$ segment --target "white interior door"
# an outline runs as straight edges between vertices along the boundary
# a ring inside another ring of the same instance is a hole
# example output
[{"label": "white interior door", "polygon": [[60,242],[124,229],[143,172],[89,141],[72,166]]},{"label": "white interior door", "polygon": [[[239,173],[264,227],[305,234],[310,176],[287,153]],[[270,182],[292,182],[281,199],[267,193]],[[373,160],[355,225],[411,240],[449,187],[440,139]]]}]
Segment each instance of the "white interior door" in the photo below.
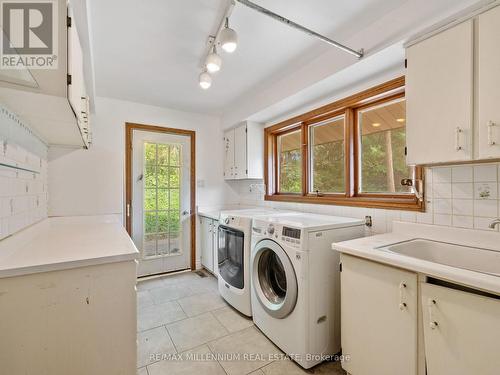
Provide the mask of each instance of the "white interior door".
[{"label": "white interior door", "polygon": [[138,276],[142,276],[162,273],[189,268],[191,256],[190,193],[191,153],[189,136],[134,130],[133,136],[132,175],[132,239],[141,253],[138,270]]}]

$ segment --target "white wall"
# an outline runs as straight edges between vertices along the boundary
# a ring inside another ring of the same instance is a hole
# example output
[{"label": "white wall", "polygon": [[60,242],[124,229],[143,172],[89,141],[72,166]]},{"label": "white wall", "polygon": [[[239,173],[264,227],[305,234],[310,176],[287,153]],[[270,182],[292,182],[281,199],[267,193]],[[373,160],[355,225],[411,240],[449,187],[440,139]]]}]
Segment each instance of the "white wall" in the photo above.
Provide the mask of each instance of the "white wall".
[{"label": "white wall", "polygon": [[54,147],[49,148],[49,216],[116,214],[123,217],[124,205],[125,122],[130,122],[192,130],[196,131],[196,166],[198,183],[203,181],[204,187],[197,187],[197,205],[211,207],[221,205],[224,201],[224,196],[231,195],[230,189],[226,195],[223,180],[222,149],[222,132],[219,118],[107,98],[96,98],[96,114],[90,117],[93,136],[93,143],[89,150],[73,149]]}]

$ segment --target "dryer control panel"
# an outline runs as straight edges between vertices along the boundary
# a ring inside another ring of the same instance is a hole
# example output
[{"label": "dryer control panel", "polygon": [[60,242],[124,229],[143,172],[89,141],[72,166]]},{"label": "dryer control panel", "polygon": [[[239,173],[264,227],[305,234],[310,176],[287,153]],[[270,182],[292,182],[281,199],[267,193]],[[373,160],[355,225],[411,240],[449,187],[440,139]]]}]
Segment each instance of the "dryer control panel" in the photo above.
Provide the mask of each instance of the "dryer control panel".
[{"label": "dryer control panel", "polygon": [[300,245],[301,235],[301,231],[300,229],[284,226],[283,225],[281,232],[281,240],[285,242],[285,243],[289,243],[293,245]]}]

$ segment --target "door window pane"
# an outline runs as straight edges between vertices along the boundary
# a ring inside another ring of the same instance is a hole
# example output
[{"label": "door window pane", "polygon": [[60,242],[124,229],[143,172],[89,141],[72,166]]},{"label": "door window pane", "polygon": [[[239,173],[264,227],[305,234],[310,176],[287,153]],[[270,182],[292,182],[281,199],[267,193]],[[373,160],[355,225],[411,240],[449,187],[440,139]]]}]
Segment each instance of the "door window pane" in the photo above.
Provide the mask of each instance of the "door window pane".
[{"label": "door window pane", "polygon": [[410,188],[399,184],[402,178],[411,178],[414,168],[406,166],[405,149],[405,132],[406,110],[404,98],[386,103],[365,109],[358,112],[358,124],[360,131],[361,154],[360,159],[360,192],[371,193],[410,193]]},{"label": "door window pane", "polygon": [[143,178],[144,190],[144,233],[143,256],[178,255],[182,253],[180,237],[182,237],[180,208],[180,197],[181,169],[180,164],[181,146],[173,144],[157,144],[145,142],[144,147],[144,174]]},{"label": "door window pane", "polygon": [[310,151],[311,159],[310,163],[311,173],[311,192],[345,193],[345,154],[344,133],[345,125],[344,116],[340,116],[320,124],[311,126],[310,129]]},{"label": "door window pane", "polygon": [[278,167],[279,179],[279,192],[292,193],[300,193],[302,190],[302,165],[301,142],[301,129],[285,134],[277,136],[277,142],[279,163]]}]

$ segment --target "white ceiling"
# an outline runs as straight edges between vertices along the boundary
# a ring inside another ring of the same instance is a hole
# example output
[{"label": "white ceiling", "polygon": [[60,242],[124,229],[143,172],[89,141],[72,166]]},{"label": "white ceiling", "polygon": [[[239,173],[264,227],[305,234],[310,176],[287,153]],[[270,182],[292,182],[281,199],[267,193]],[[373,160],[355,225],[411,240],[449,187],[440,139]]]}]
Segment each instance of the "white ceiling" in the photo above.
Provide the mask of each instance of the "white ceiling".
[{"label": "white ceiling", "polygon": [[[296,74],[313,61],[330,52],[333,48],[237,3],[230,21],[232,27],[238,32],[239,46],[233,55],[223,54],[223,69],[215,76],[212,87],[207,92],[200,89],[198,83],[201,59],[204,53],[207,37],[215,32],[228,0],[150,0],[146,2],[135,0],[87,0],[89,4],[92,53],[95,76],[96,96],[110,97],[187,111],[221,115],[234,110],[235,106],[252,101],[259,96],[259,92],[266,93],[274,86],[278,87],[290,77],[290,92],[297,91],[319,80],[297,82]],[[406,9],[404,26],[415,28],[410,11],[418,8],[415,20],[429,14],[434,15],[459,6],[471,5],[471,0],[270,0],[253,0],[257,3],[316,31],[339,41],[350,41],[351,37],[379,21],[387,14]],[[345,66],[357,62],[356,58],[337,51],[337,60],[342,60]],[[371,46],[382,46],[386,40],[372,41]],[[366,46],[353,44],[348,46],[357,49]],[[327,67],[323,67],[324,74],[332,74]]]}]

